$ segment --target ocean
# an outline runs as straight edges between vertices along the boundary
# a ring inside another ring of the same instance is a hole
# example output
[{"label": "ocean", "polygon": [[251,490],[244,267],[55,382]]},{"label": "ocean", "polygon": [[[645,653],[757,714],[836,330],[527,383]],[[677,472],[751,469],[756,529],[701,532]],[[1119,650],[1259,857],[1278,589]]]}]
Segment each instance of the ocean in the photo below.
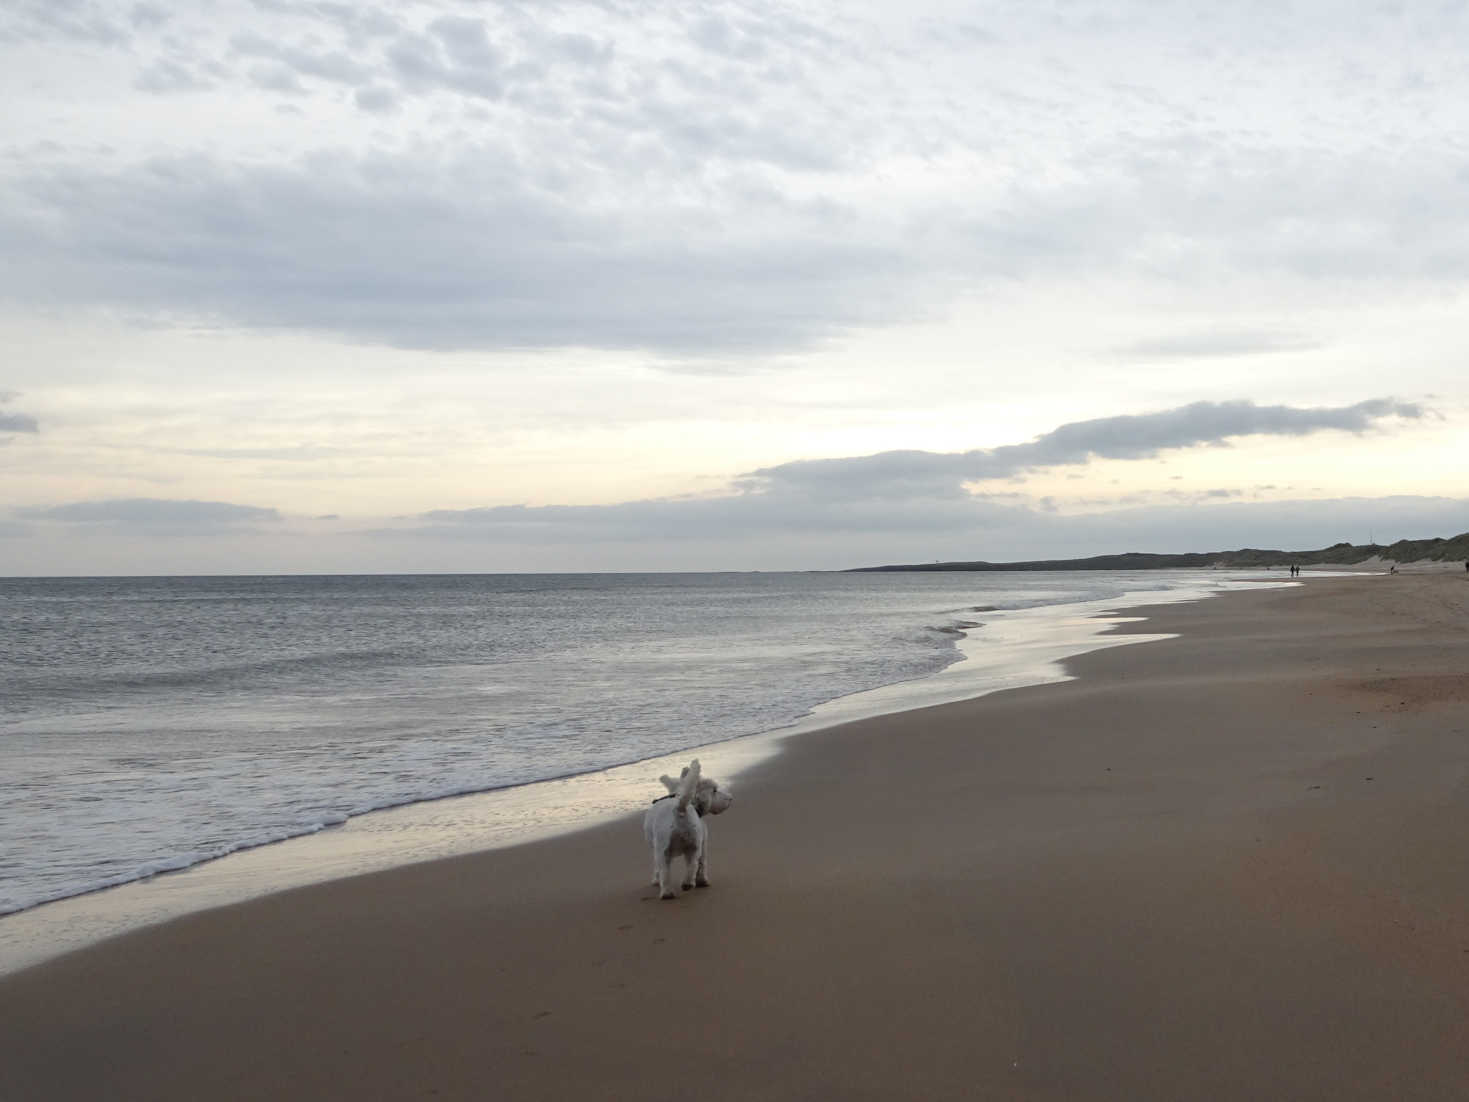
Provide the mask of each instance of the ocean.
[{"label": "ocean", "polygon": [[1080,615],[1111,603],[1188,598],[1245,582],[1221,571],[856,574],[804,573],[0,579],[0,915],[198,864],[230,853],[325,829],[377,810],[568,777],[798,724],[842,701],[878,700],[835,718],[926,702],[880,687],[937,685],[961,659],[970,678],[958,696],[1035,679],[1019,653]]}]

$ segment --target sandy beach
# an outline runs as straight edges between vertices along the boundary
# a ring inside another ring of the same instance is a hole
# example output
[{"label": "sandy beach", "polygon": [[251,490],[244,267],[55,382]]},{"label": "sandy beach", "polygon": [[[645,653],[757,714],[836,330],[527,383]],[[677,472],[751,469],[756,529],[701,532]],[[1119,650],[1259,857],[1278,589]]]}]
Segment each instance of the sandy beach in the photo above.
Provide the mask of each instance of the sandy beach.
[{"label": "sandy beach", "polygon": [[636,819],[538,843],[299,889],[139,931],[0,980],[0,1099],[947,1099],[1461,1099],[1469,1096],[1469,576],[1447,573],[1331,579],[1150,609],[1118,630],[1180,636],[1069,659],[1075,680],[859,722],[790,740],[783,755],[742,778],[733,810],[711,823],[711,888],[661,903],[647,881],[647,858]]}]

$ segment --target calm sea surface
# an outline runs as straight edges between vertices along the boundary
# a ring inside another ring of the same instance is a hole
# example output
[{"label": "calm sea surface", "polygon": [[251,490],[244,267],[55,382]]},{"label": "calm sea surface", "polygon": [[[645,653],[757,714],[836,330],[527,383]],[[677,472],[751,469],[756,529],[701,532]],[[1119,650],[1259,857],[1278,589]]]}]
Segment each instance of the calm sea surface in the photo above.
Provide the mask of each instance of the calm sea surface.
[{"label": "calm sea surface", "polygon": [[933,674],[960,658],[955,641],[1006,611],[1114,598],[1128,592],[1215,588],[1222,579],[1205,571],[1167,573],[514,575],[0,580],[0,913],[186,866],[243,848],[314,831],[372,809],[580,773],[791,724],[818,704],[853,692]]}]

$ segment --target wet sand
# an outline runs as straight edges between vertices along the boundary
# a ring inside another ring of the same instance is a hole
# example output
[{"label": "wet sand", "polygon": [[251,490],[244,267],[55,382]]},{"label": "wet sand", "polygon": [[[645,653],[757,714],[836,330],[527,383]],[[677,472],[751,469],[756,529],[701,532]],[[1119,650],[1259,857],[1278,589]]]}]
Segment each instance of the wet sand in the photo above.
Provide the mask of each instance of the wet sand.
[{"label": "wet sand", "polygon": [[864,721],[792,739],[783,755],[743,777],[734,809],[711,822],[711,888],[659,903],[635,819],[535,844],[299,889],[140,931],[0,980],[0,1099],[809,1099],[1469,1098],[1469,578],[1447,574],[1332,579],[1157,608],[1119,630],[1182,636],[1069,659],[1077,680]]}]

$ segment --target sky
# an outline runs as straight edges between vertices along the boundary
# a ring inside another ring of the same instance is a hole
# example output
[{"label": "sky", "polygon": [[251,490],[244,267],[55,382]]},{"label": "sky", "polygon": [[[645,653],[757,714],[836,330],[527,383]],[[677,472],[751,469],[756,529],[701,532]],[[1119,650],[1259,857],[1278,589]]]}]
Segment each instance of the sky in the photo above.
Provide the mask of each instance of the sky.
[{"label": "sky", "polygon": [[1236,4],[1066,0],[590,1],[5,0],[0,23],[0,575],[831,569],[885,563],[1378,543],[1469,531],[1469,3],[1452,0],[1240,0]]}]

